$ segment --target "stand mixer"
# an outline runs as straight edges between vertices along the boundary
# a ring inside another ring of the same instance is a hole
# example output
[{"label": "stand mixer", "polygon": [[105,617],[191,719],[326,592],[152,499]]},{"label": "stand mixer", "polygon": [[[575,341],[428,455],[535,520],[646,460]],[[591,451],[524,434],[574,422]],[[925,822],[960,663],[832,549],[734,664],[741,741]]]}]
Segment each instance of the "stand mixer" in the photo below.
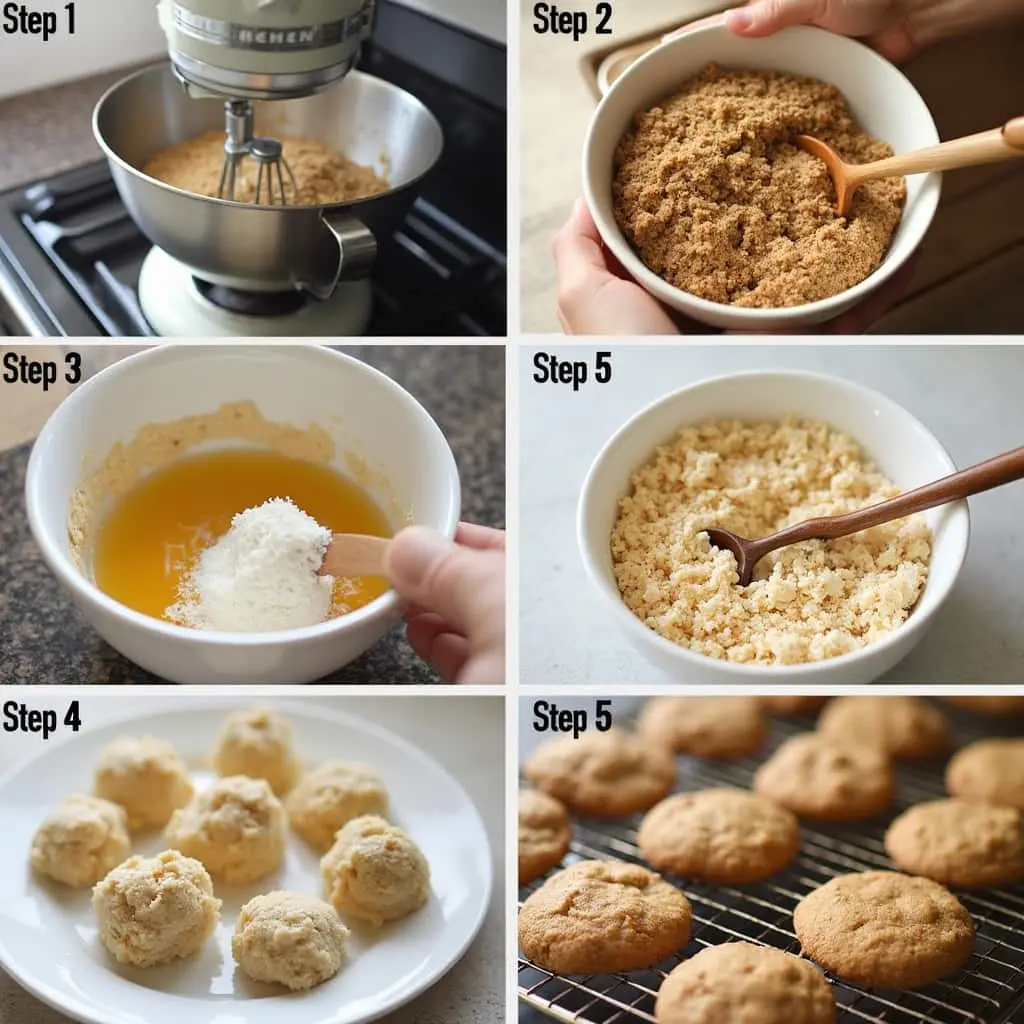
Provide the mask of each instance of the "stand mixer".
[{"label": "stand mixer", "polygon": [[[371,303],[369,277],[379,240],[396,230],[415,199],[415,186],[439,160],[444,143],[438,121],[416,98],[384,80],[354,70],[362,45],[372,34],[375,0],[158,0],[158,15],[167,39],[170,64],[136,73],[113,87],[98,103],[94,116],[94,134],[107,156],[117,189],[136,222],[154,245],[143,266],[139,283],[140,303],[153,328],[162,335],[278,336],[359,334],[367,328]],[[388,179],[391,190],[359,200],[320,207],[289,205],[298,188],[277,136],[287,134],[316,138],[359,163],[374,167]],[[157,151],[222,126],[226,135],[218,199],[187,193],[149,177],[140,170]],[[238,177],[247,172],[256,182],[251,201],[236,201]]]}]

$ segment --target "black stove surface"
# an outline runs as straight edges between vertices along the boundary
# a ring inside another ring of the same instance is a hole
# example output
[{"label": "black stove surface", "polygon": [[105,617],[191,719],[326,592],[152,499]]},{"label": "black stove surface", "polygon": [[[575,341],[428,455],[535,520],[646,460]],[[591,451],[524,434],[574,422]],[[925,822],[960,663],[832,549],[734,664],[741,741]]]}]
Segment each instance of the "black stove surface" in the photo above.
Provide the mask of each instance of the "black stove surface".
[{"label": "black stove surface", "polygon": [[[373,274],[374,312],[367,334],[388,337],[499,336],[506,335],[506,120],[504,111],[397,58],[379,46],[368,48],[360,67],[417,95],[439,118],[445,133],[445,153],[399,232],[382,241]],[[140,268],[150,245],[129,216],[116,191],[105,160],[0,194],[0,334],[51,336],[150,336],[154,334],[139,306],[137,292]],[[494,47],[495,58],[504,62],[504,51]]]}]

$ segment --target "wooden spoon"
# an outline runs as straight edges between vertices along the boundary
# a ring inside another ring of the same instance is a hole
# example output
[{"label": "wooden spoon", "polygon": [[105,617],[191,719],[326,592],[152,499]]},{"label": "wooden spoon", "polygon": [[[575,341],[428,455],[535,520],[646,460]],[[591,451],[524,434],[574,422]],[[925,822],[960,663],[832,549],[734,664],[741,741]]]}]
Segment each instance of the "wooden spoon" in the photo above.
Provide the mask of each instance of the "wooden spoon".
[{"label": "wooden spoon", "polygon": [[318,576],[350,577],[384,576],[384,554],[390,540],[374,536],[338,533],[334,533],[326,551]]},{"label": "wooden spoon", "polygon": [[1024,117],[1017,117],[1002,127],[905,154],[864,164],[847,164],[831,146],[811,136],[799,135],[793,138],[793,145],[825,161],[836,188],[838,215],[845,216],[849,212],[856,189],[866,182],[886,177],[949,170],[1024,157]]},{"label": "wooden spoon", "polygon": [[872,506],[841,515],[814,518],[788,527],[765,538],[749,540],[724,529],[710,528],[705,531],[713,547],[730,550],[737,558],[740,586],[747,586],[751,582],[756,564],[767,554],[782,547],[810,539],[832,539],[846,536],[866,529],[956,500],[962,499],[1024,478],[1024,446]]}]

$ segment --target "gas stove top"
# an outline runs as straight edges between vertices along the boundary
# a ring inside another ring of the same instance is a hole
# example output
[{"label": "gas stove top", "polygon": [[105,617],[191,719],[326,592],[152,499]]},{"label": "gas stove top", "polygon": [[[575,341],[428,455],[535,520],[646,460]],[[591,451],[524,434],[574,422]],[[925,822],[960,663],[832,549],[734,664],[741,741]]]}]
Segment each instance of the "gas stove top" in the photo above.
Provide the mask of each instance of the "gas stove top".
[{"label": "gas stove top", "polygon": [[[505,49],[396,4],[381,3],[376,40],[366,51],[359,67],[417,95],[437,116],[445,132],[445,153],[398,233],[382,242],[372,278],[373,312],[366,335],[391,337],[498,336],[506,335],[506,118],[504,106]],[[151,336],[157,333],[144,316],[138,299],[139,275],[151,245],[135,225],[118,196],[104,160],[0,194],[0,334],[46,337]],[[428,34],[432,41],[427,61],[407,42]]]}]

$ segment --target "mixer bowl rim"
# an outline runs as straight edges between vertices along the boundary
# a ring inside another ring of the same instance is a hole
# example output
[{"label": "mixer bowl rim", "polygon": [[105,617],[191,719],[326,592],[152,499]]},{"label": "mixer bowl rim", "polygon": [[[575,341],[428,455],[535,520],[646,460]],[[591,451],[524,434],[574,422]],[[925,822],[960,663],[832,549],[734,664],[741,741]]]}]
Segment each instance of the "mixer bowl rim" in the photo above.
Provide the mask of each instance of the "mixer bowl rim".
[{"label": "mixer bowl rim", "polygon": [[440,162],[445,148],[444,132],[436,116],[417,96],[382,78],[357,70],[350,71],[345,78],[353,77],[370,80],[412,101],[429,119],[437,130],[438,148],[435,157],[421,173],[396,187],[348,202],[316,205],[294,204],[270,206],[206,196],[179,188],[148,175],[115,152],[104,136],[100,126],[101,112],[112,95],[135,79],[152,76],[171,68],[170,61],[161,61],[131,73],[110,86],[98,100],[93,110],[92,121],[93,135],[108,161],[117,165],[133,176],[163,191],[215,206],[278,214],[287,211],[295,212],[352,211],[403,192],[418,185]]}]

